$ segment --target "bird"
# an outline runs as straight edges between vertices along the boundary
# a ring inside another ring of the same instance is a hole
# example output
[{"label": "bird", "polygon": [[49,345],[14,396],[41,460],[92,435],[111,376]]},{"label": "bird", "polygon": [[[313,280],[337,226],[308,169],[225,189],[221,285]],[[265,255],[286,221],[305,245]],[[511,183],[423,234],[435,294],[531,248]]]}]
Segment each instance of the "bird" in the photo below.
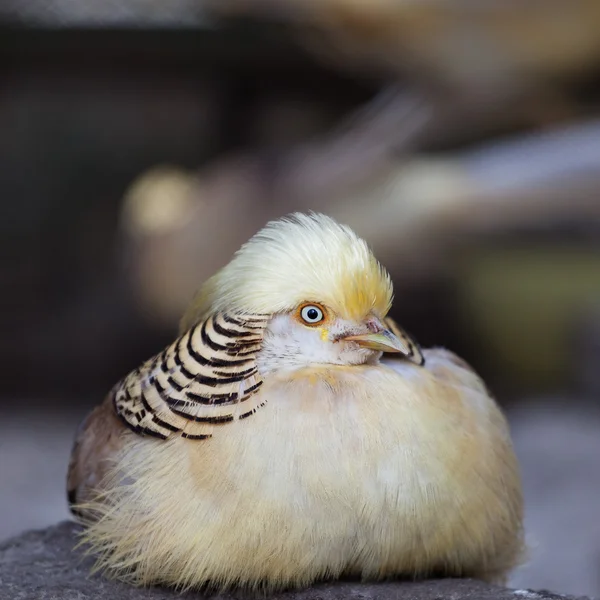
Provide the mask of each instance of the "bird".
[{"label": "bird", "polygon": [[162,585],[182,590],[210,587],[272,591],[303,588],[320,581],[350,578],[366,581],[434,577],[471,577],[500,584],[521,561],[524,552],[522,484],[506,418],[480,377],[467,363],[446,348],[422,349],[415,339],[389,317],[393,296],[392,279],[364,241],[348,227],[321,213],[293,213],[268,223],[236,252],[230,262],[202,285],[181,320],[178,339],[123,378],[83,422],[76,435],[66,480],[70,508],[82,525],[81,543],[95,559],[94,570],[137,586]]}]

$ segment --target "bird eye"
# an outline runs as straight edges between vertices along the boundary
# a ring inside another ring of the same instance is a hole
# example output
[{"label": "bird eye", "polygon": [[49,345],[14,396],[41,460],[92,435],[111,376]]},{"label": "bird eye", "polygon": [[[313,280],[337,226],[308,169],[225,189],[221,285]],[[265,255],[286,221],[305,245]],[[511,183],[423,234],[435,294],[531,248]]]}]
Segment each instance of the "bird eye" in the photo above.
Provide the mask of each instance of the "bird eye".
[{"label": "bird eye", "polygon": [[300,315],[303,321],[309,325],[313,325],[321,323],[324,319],[324,314],[322,308],[316,305],[309,304],[302,307],[300,311]]}]

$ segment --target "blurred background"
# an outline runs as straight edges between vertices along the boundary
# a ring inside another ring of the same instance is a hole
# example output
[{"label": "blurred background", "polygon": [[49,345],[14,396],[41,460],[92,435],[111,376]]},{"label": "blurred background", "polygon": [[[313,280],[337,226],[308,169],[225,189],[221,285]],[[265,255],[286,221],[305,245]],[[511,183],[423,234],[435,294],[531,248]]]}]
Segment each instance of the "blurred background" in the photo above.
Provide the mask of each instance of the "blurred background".
[{"label": "blurred background", "polygon": [[0,539],[68,517],[64,492],[65,471],[75,426],[118,379],[175,337],[179,316],[197,287],[266,221],[294,210],[320,210],[346,223],[367,239],[395,279],[395,316],[424,346],[443,345],[462,355],[485,377],[510,419],[525,484],[530,562],[516,572],[510,584],[576,594],[600,594],[600,0],[181,0],[78,0],[2,0],[0,7],[0,303]]}]

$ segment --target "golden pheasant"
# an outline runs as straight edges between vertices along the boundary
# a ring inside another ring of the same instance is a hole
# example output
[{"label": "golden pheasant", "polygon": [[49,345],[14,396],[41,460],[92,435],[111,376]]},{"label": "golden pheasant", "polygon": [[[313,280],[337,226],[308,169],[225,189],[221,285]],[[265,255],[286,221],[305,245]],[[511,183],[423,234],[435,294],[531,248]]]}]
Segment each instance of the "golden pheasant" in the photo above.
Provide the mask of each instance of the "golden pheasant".
[{"label": "golden pheasant", "polygon": [[519,473],[505,418],[479,378],[466,363],[445,349],[422,350],[387,314],[392,302],[392,280],[365,243],[348,228],[321,214],[297,214],[268,224],[236,253],[230,263],[205,283],[181,323],[180,338],[123,379],[82,424],[74,446],[68,476],[69,500],[86,525],[84,538],[98,558],[98,568],[137,585],[160,583],[185,589],[206,584],[272,589],[305,586],[317,580],[349,576],[370,580],[393,577],[468,576],[499,582],[519,560],[522,548],[522,500]]}]

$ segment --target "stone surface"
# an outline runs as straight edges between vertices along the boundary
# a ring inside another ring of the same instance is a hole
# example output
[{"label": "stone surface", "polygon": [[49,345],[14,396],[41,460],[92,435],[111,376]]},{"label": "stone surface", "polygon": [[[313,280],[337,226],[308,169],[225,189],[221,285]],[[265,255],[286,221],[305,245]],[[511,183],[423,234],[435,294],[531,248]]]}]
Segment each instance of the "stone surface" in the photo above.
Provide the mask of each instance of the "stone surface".
[{"label": "stone surface", "polygon": [[[184,598],[190,600],[208,597],[195,593],[182,594],[161,588],[139,589],[89,574],[90,560],[82,560],[74,549],[78,527],[69,521],[44,530],[29,532],[3,543],[0,547],[0,600],[123,600]],[[445,579],[416,582],[397,582],[374,584],[362,584],[354,582],[339,582],[319,585],[302,591],[281,593],[272,596],[272,600],[340,600],[345,599],[368,600],[513,600],[523,599],[534,600],[552,600],[572,598],[543,591],[513,590],[488,585],[474,580]],[[244,598],[244,593],[213,595],[212,599],[230,600]]]}]

